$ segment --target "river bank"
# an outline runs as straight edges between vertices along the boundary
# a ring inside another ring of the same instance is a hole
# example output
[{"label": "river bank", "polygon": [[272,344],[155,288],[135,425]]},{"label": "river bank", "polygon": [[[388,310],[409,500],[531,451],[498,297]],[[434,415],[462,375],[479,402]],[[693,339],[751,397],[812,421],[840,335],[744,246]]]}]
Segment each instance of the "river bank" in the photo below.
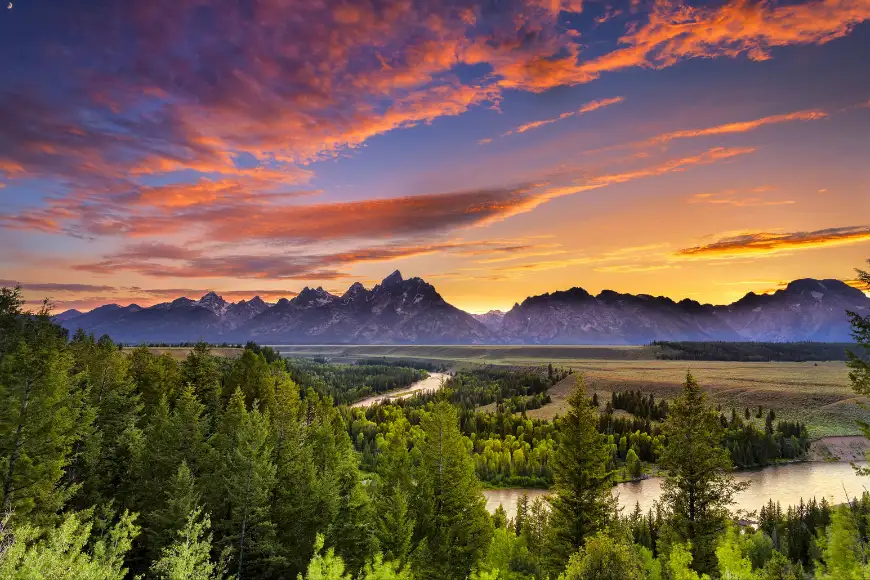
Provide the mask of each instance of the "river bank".
[{"label": "river bank", "polygon": [[427,377],[405,388],[389,392],[366,398],[351,405],[352,408],[368,407],[388,399],[394,400],[409,397],[420,392],[430,392],[439,390],[443,385],[446,380],[448,375],[445,373],[430,373]]},{"label": "river bank", "polygon": [[[870,479],[857,476],[849,462],[803,462],[770,466],[754,470],[734,473],[737,481],[748,481],[751,487],[737,495],[732,511],[756,511],[770,500],[778,502],[783,506],[796,505],[802,498],[806,501],[814,497],[818,500],[825,498],[832,503],[843,503],[847,497],[861,496]],[[641,481],[619,484],[614,487],[614,494],[618,495],[619,505],[627,512],[633,510],[637,503],[646,512],[661,496],[661,477],[653,477]],[[515,515],[517,501],[525,492],[531,500],[548,494],[550,490],[538,489],[514,489],[484,490],[488,510],[493,511],[501,504],[511,518]]]}]

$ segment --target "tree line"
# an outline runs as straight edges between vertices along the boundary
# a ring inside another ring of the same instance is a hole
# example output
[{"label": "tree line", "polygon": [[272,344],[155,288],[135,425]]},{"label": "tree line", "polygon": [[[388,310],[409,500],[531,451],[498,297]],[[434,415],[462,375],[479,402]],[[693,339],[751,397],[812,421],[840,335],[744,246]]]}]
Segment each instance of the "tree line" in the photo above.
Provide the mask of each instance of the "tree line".
[{"label": "tree line", "polygon": [[[846,579],[868,576],[866,498],[828,509],[785,511],[767,506],[757,527],[739,527],[729,508],[745,485],[735,481],[722,416],[690,374],[659,425],[665,442],[657,457],[664,476],[662,498],[651,516],[620,514],[611,490],[616,475],[608,435],[600,432],[600,413],[578,379],[564,416],[555,424],[551,496],[521,505],[511,522],[502,510],[487,514],[473,454],[475,443],[460,429],[463,406],[452,401],[449,389],[414,407],[384,406],[378,412],[393,415],[378,441],[373,472],[364,474],[348,430],[346,411],[335,406],[331,397],[295,383],[284,364],[248,350],[235,360],[212,356],[207,346],[198,345],[181,364],[143,350],[121,351],[111,340],[78,333],[71,338],[50,320],[48,309],[24,313],[19,292],[4,288],[0,293],[0,463],[4,517],[0,521],[0,578],[146,578],[301,578],[307,580],[445,579],[684,580],[723,578],[755,580]],[[870,369],[860,356],[849,361],[855,391],[867,395]],[[870,349],[870,317],[853,316],[857,336]],[[815,538],[793,531],[808,525],[811,512]],[[405,411],[419,412],[419,423],[413,426]]]}]

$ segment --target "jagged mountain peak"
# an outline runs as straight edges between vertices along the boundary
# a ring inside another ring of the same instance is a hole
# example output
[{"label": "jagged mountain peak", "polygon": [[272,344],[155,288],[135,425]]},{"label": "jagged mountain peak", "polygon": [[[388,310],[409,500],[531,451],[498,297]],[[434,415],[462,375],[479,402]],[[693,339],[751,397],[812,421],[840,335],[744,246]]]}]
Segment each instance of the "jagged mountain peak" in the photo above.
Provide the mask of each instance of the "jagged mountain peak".
[{"label": "jagged mountain peak", "polygon": [[798,279],[771,294],[749,293],[732,305],[714,306],[687,299],[676,301],[667,297],[604,290],[595,297],[581,287],[528,297],[506,313],[496,310],[471,316],[446,302],[433,286],[417,276],[405,280],[397,270],[369,291],[357,281],[339,298],[321,287],[305,288],[291,300],[283,298],[271,306],[258,297],[231,304],[212,291],[198,300],[182,298],[150,307],[105,305],[83,314],[63,313],[56,319],[73,332],[79,328],[127,342],[210,340],[215,342],[253,340],[276,343],[398,343],[451,344],[492,343],[562,344],[645,344],[653,340],[801,340],[846,341],[851,338],[846,310],[870,313],[870,298],[839,280]]},{"label": "jagged mountain peak", "polygon": [[201,297],[196,303],[201,306],[211,311],[218,316],[223,316],[227,311],[231,304],[226,301],[214,291],[210,291]]},{"label": "jagged mountain peak", "polygon": [[383,287],[387,287],[402,284],[404,280],[399,270],[397,269],[388,276],[382,280],[381,285]]},{"label": "jagged mountain peak", "polygon": [[351,299],[357,296],[366,292],[365,287],[361,283],[357,281],[352,284],[345,292],[342,296],[342,299]]}]

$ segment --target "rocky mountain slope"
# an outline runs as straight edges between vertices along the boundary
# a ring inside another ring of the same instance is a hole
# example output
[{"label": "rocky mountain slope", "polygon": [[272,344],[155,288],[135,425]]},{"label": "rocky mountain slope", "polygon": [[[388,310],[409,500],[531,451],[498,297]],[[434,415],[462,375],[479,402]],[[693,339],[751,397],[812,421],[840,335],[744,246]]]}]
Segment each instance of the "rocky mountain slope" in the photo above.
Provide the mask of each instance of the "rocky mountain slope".
[{"label": "rocky mountain slope", "polygon": [[491,330],[497,332],[501,327],[505,312],[498,310],[492,310],[481,314],[471,314],[474,318],[482,323]]},{"label": "rocky mountain slope", "polygon": [[76,317],[63,312],[55,319],[72,331],[80,328],[98,335],[108,334],[120,342],[184,342],[202,339],[214,342],[241,342],[253,340],[263,343],[416,343],[431,344],[486,343],[498,341],[488,328],[467,313],[447,303],[433,287],[419,278],[404,279],[397,270],[369,291],[357,282],[341,296],[334,295],[321,288],[306,288],[292,299],[282,299],[272,306],[256,297],[248,302],[228,303],[212,292],[197,300],[183,298],[150,307],[107,305]]},{"label": "rocky mountain slope", "polygon": [[646,295],[621,294],[607,289],[595,296],[580,288],[529,297],[508,312],[493,311],[473,316],[447,303],[431,285],[419,278],[404,279],[397,270],[370,290],[356,282],[340,297],[320,288],[306,288],[295,297],[268,304],[257,297],[232,304],[211,291],[198,300],[183,298],[149,307],[105,305],[86,313],[66,311],[55,319],[72,332],[80,328],[97,335],[108,334],[120,342],[184,342],[202,339],[213,342],[307,343],[512,344],[643,344],[656,340],[850,341],[847,310],[870,313],[870,297],[838,280],[797,280],[770,295],[749,294],[731,305],[718,306]]},{"label": "rocky mountain slope", "polygon": [[715,306],[688,300],[674,301],[669,298],[644,295],[621,294],[606,290],[595,296],[580,288],[532,297],[513,307],[505,316],[498,334],[506,342],[528,344],[645,344],[654,340],[791,341],[851,341],[847,310],[859,312],[866,315],[870,310],[870,297],[838,280],[821,280],[803,279],[792,282],[785,288],[768,295],[749,294],[731,305]]}]

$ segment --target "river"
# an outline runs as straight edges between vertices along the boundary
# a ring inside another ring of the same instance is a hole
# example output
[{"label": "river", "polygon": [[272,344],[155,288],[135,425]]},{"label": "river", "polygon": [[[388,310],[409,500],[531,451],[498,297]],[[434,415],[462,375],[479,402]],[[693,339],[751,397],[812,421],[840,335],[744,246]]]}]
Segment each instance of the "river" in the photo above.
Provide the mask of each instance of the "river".
[{"label": "river", "polygon": [[381,394],[364,399],[353,404],[352,407],[367,407],[381,402],[387,399],[395,400],[408,397],[418,392],[431,391],[436,391],[442,387],[447,378],[447,374],[443,373],[430,373],[427,377],[405,388],[399,390]]},{"label": "river", "polygon": [[[756,470],[734,473],[737,480],[750,482],[750,488],[737,495],[733,510],[756,511],[771,499],[779,502],[783,507],[798,504],[801,498],[807,500],[814,497],[818,500],[825,496],[830,503],[844,503],[847,494],[851,497],[860,495],[866,488],[870,491],[870,479],[856,476],[850,464],[842,462],[802,462],[768,467]],[[614,493],[618,493],[620,506],[624,508],[624,513],[630,512],[638,502],[644,512],[661,496],[661,478],[651,478],[641,481],[616,485]],[[547,494],[546,490],[499,489],[484,491],[487,502],[487,509],[492,512],[501,504],[511,518],[515,516],[517,499],[524,493],[528,493],[530,499]]]}]

